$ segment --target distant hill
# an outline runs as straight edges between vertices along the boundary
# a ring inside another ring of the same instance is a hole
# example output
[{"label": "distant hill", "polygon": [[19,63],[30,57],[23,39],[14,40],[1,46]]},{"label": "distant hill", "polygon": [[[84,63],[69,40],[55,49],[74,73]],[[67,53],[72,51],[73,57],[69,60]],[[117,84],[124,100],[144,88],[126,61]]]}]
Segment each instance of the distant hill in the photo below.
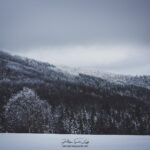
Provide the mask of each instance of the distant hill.
[{"label": "distant hill", "polygon": [[[61,68],[50,64],[37,61],[32,59],[24,58],[0,51],[0,132],[18,132],[18,130],[8,128],[4,113],[6,104],[13,95],[20,91],[25,87],[27,87],[34,90],[40,98],[46,100],[49,104],[51,106],[53,118],[53,133],[63,133],[108,134],[150,134],[150,76],[135,76],[119,75],[101,72],[101,70],[95,69],[71,69]],[[26,132],[23,128],[20,132]]]}]

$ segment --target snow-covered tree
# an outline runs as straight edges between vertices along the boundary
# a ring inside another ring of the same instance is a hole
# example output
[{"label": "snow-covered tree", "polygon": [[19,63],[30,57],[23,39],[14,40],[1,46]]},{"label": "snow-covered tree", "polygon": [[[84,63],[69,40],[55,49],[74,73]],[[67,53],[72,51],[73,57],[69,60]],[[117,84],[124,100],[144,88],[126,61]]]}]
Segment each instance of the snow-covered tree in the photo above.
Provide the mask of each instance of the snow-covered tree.
[{"label": "snow-covered tree", "polygon": [[7,127],[8,131],[12,131],[13,133],[13,130],[19,132],[49,132],[51,124],[50,125],[51,117],[51,109],[48,103],[44,100],[40,100],[39,98],[34,91],[34,90],[27,88],[23,88],[23,90],[19,92],[15,95],[10,98],[6,106],[5,107],[5,116],[7,123],[8,126]]}]

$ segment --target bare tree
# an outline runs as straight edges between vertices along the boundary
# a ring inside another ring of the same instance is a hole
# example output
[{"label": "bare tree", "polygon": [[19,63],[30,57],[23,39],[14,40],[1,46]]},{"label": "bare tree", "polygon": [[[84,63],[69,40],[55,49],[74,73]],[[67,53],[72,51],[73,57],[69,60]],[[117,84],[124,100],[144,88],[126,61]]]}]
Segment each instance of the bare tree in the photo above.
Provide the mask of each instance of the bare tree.
[{"label": "bare tree", "polygon": [[50,132],[51,122],[51,108],[48,103],[44,100],[40,100],[39,98],[34,91],[28,88],[23,88],[23,90],[19,92],[15,95],[10,98],[6,106],[5,107],[5,116],[7,123],[8,126],[7,127],[8,131],[23,132],[29,132],[27,133],[34,132],[39,132],[37,133],[46,132]]}]

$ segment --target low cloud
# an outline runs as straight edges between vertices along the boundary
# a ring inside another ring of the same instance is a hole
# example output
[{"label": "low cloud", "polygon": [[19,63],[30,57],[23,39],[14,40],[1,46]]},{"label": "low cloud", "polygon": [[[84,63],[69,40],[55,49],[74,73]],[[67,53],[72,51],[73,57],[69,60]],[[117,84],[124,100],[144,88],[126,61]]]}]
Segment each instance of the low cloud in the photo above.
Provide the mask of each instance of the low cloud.
[{"label": "low cloud", "polygon": [[0,0],[0,50],[8,51],[13,54],[17,54],[40,60],[49,62],[53,64],[60,65],[74,66],[75,67],[96,66],[105,71],[117,72],[129,74],[150,74],[149,65],[150,63],[149,58],[150,54],[149,50],[150,46],[150,21],[149,17],[150,11],[150,0],[80,0],[76,0],[72,1],[68,0],[53,1],[45,0],[27,0],[23,1],[17,0]]},{"label": "low cloud", "polygon": [[14,53],[20,55],[24,56],[38,60],[48,62],[55,65],[59,66],[80,67],[97,67],[103,71],[119,73],[126,74],[150,74],[150,60],[149,58],[150,54],[149,47],[139,48],[141,47],[131,46],[127,46],[123,45],[117,46],[103,46],[99,45],[83,46],[79,45],[81,46],[73,46],[55,47],[50,47],[38,49],[30,49],[25,52],[26,53],[18,52]]}]

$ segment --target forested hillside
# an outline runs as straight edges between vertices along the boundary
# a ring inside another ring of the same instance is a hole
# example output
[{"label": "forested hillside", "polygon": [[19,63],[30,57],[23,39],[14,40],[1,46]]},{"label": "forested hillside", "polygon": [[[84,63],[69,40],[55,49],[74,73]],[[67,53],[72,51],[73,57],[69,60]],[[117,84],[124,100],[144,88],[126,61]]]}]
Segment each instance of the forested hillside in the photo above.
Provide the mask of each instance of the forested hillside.
[{"label": "forested hillside", "polygon": [[0,51],[0,132],[23,132],[27,133],[31,132],[38,133],[61,133],[84,134],[150,134],[150,91],[149,87],[150,83],[150,76],[137,76],[127,77],[118,75],[106,77],[108,78],[86,74],[82,72],[76,75],[64,71],[51,64],[39,62],[31,59],[14,56]]}]

